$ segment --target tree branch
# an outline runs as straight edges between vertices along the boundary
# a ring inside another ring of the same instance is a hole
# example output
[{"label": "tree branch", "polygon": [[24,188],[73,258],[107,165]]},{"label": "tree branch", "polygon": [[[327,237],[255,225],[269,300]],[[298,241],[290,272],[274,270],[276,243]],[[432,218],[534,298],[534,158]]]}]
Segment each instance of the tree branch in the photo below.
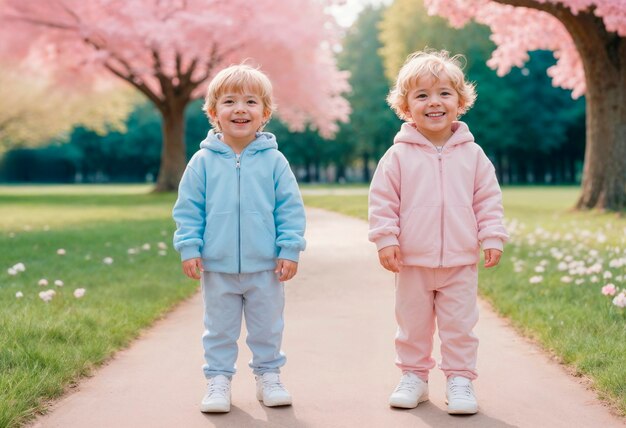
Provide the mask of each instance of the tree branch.
[{"label": "tree branch", "polygon": [[522,7],[541,10],[550,13],[550,11],[557,7],[561,7],[563,6],[552,3],[544,2],[546,3],[540,3],[536,1],[532,0],[489,0],[495,3],[517,7]]},{"label": "tree branch", "polygon": [[126,81],[136,88],[148,98],[159,110],[163,110],[163,102],[140,78],[133,74],[125,74],[117,69],[110,63],[107,62],[103,64],[104,67],[115,75],[122,79]]},{"label": "tree branch", "polygon": [[5,15],[6,18],[9,19],[20,21],[35,25],[47,27],[64,30],[71,30],[76,31],[80,28],[74,25],[64,24],[47,21],[35,18],[31,18],[23,16]]},{"label": "tree branch", "polygon": [[176,95],[176,89],[170,76],[167,76],[162,67],[161,59],[158,50],[153,48],[151,51],[155,71],[154,75],[158,80],[162,90],[164,99],[173,99]]},{"label": "tree branch", "polygon": [[208,61],[206,64],[206,70],[204,74],[194,81],[190,80],[190,82],[196,86],[199,85],[210,77],[214,67],[218,65],[223,59],[226,55],[242,47],[243,43],[238,44],[227,50],[223,52],[218,53],[217,43],[214,42],[212,46]]},{"label": "tree branch", "polygon": [[77,24],[80,24],[81,21],[79,16],[70,8],[63,2],[61,1],[57,1],[57,2],[61,7],[62,9],[66,11],[66,13],[74,18]]}]

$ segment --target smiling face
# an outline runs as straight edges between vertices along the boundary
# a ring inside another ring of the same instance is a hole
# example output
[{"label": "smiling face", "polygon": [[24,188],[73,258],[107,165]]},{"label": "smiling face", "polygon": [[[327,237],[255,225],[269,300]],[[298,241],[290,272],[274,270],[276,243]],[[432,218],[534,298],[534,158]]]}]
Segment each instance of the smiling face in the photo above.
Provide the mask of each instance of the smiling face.
[{"label": "smiling face", "polygon": [[416,86],[408,91],[407,100],[406,115],[410,116],[419,131],[435,145],[443,145],[452,135],[452,123],[456,120],[461,107],[458,93],[447,76],[442,75],[440,79],[429,77],[418,81]]},{"label": "smiling face", "polygon": [[214,110],[208,112],[214,122],[218,124],[223,136],[223,141],[231,147],[237,154],[255,139],[257,133],[265,121],[269,118],[270,112],[264,105],[260,96],[250,91],[245,90],[241,92],[225,92],[218,97]]}]

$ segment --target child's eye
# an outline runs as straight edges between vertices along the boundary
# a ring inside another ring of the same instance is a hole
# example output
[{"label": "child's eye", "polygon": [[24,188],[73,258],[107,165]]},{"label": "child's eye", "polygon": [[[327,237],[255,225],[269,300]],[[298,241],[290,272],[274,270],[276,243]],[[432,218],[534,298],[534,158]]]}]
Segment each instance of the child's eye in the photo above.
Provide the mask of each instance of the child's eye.
[{"label": "child's eye", "polygon": [[224,100],[223,103],[226,104],[231,104],[234,102],[231,100]]},{"label": "child's eye", "polygon": [[257,104],[257,101],[255,100],[248,100],[248,104]]},{"label": "child's eye", "polygon": [[426,98],[426,94],[417,94],[416,97],[418,99],[422,99]]},{"label": "child's eye", "polygon": [[448,96],[452,94],[451,93],[446,91],[442,92],[443,97],[444,96]]}]

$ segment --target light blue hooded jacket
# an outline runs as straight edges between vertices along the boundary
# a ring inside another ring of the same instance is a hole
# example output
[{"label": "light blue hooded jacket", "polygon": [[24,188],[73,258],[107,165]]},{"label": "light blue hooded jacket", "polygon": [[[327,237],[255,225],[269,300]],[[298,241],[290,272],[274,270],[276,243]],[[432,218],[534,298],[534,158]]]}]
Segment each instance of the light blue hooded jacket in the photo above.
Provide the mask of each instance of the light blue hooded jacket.
[{"label": "light blue hooded jacket", "polygon": [[257,133],[256,139],[243,150],[238,161],[233,150],[221,140],[221,135],[211,130],[189,162],[179,185],[178,198],[173,209],[173,217],[177,226],[173,241],[175,249],[180,252],[183,261],[201,256],[205,270],[224,273],[251,273],[274,269],[277,258],[298,261],[300,252],[305,249],[305,214],[302,199],[294,176],[285,157],[278,150],[274,135],[270,133]]}]

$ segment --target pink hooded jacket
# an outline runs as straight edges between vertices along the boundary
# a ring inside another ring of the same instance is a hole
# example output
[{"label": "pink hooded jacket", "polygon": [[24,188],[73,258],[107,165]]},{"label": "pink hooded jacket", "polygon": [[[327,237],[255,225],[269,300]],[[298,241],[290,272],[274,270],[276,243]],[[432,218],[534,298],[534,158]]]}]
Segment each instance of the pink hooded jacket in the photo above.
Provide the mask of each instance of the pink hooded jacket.
[{"label": "pink hooded jacket", "polygon": [[502,197],[493,166],[473,137],[466,124],[462,122],[454,122],[452,126],[453,134],[443,147],[440,155],[432,143],[418,131],[412,123],[404,123],[394,139],[394,144],[380,160],[372,181],[369,194],[369,239],[377,245],[378,250],[388,246],[400,245],[402,264],[427,267],[450,267],[477,264],[480,258],[479,249],[503,249],[503,244],[508,238],[503,222]]}]

